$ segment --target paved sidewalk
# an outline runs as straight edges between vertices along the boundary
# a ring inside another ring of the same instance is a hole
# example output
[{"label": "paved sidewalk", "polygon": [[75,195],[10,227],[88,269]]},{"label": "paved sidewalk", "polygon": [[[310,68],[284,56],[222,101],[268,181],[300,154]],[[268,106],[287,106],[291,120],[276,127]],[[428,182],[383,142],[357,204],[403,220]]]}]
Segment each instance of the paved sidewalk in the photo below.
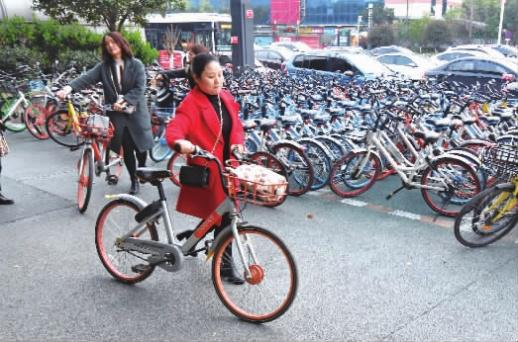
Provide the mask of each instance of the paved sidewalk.
[{"label": "paved sidewalk", "polygon": [[[27,133],[7,136],[13,152],[5,159],[2,183],[6,194],[16,199],[15,206],[0,206],[0,229],[2,233],[2,262],[0,266],[0,341],[99,341],[103,340],[154,341],[472,341],[518,342],[518,228],[506,239],[486,248],[472,250],[459,245],[447,223],[436,224],[422,219],[433,215],[424,203],[418,192],[402,192],[389,202],[383,200],[383,196],[398,186],[397,179],[387,179],[356,200],[366,205],[341,200],[325,190],[298,198],[290,198],[281,207],[274,209],[249,207],[245,213],[246,220],[275,231],[289,247],[297,262],[300,277],[299,292],[291,309],[277,321],[262,325],[245,324],[231,315],[217,298],[210,279],[210,265],[201,257],[187,259],[181,273],[167,273],[159,269],[149,279],[135,286],[125,286],[114,281],[100,263],[94,244],[94,227],[97,214],[107,201],[103,195],[128,191],[129,183],[125,174],[117,186],[108,187],[102,178],[96,178],[91,205],[83,216],[78,213],[74,203],[76,177],[74,167],[80,151],[71,152],[50,141],[38,142]],[[179,231],[194,227],[197,219],[174,213],[174,223]],[[167,182],[166,191],[173,208],[179,190]],[[155,198],[154,188],[143,186],[141,195],[147,202]]]}]

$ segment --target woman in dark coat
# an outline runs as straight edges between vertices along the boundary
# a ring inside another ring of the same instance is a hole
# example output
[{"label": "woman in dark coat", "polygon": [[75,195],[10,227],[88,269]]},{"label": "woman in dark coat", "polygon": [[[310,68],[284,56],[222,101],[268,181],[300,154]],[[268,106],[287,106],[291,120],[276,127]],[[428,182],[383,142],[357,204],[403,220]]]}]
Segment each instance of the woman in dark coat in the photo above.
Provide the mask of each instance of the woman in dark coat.
[{"label": "woman in dark coat", "polygon": [[110,32],[102,38],[102,61],[85,74],[72,81],[69,86],[65,87],[56,94],[62,98],[72,91],[78,91],[102,81],[106,104],[112,104],[114,110],[107,113],[115,128],[115,133],[110,145],[111,150],[118,154],[122,145],[124,152],[124,160],[131,179],[130,194],[136,194],[139,190],[139,183],[136,177],[136,157],[139,167],[144,167],[147,156],[147,151],[153,147],[153,141],[150,117],[145,96],[146,82],[146,76],[144,66],[140,60],[134,58],[128,43],[119,32]]},{"label": "woman in dark coat", "polygon": [[[192,154],[194,144],[212,153],[223,163],[230,158],[231,152],[237,149],[243,153],[244,131],[238,115],[239,107],[230,93],[222,89],[224,79],[221,67],[216,57],[206,54],[199,54],[194,59],[192,65],[192,74],[196,85],[185,98],[177,109],[175,117],[168,125],[166,135],[168,144],[172,147],[179,143],[181,147],[181,152],[185,154]],[[177,203],[177,211],[204,219],[214,211],[224,200],[226,195],[223,189],[216,164],[210,162],[207,166],[210,170],[209,183],[207,188],[199,188],[182,185]],[[231,261],[231,249],[227,248],[221,275],[224,280],[236,284],[243,284],[244,280],[235,273]],[[215,236],[224,227],[230,223],[228,217],[223,216],[222,222],[214,229]],[[205,165],[204,161],[199,158],[187,160],[189,165]]]}]

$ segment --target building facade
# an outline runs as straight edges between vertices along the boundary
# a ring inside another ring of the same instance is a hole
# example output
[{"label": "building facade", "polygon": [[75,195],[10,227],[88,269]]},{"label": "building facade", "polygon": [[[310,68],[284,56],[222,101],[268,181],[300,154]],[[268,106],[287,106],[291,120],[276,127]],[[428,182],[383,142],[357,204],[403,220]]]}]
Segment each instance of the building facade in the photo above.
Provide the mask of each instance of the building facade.
[{"label": "building facade", "polygon": [[385,7],[393,9],[395,17],[398,18],[418,19],[427,16],[438,18],[442,18],[448,10],[462,6],[462,0],[385,0]]}]

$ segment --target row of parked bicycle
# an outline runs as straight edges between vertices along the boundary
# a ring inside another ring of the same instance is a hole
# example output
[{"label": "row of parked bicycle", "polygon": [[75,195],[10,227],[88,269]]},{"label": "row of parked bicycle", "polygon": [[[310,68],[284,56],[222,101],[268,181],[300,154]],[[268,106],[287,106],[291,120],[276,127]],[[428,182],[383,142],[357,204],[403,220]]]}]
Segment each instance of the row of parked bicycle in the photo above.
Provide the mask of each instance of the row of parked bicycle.
[{"label": "row of parked bicycle", "polygon": [[[490,83],[470,87],[455,83],[385,79],[344,84],[342,80],[329,76],[301,74],[286,75],[279,72],[259,72],[249,69],[237,76],[226,72],[226,86],[241,104],[243,124],[247,133],[246,146],[250,158],[286,176],[289,183],[288,194],[296,196],[328,186],[340,197],[358,196],[386,177],[397,174],[403,185],[386,198],[390,198],[401,189],[420,189],[424,200],[438,214],[454,217],[469,200],[502,177],[485,165],[482,152],[497,144],[514,144],[518,134],[515,103],[510,98],[515,95],[510,91],[498,89]],[[71,69],[59,75],[43,75],[35,82],[14,75],[0,74],[3,101],[2,116],[9,130],[19,131],[26,127],[38,139],[50,138],[62,145],[75,149],[87,141],[81,131],[81,117],[104,112],[101,89],[97,88],[75,94],[69,100],[68,106],[61,106],[52,94],[75,75],[75,70]],[[151,82],[147,90],[156,144],[149,154],[154,161],[168,160],[168,167],[173,173],[172,181],[178,185],[178,170],[185,162],[182,156],[169,149],[165,140],[165,127],[189,89],[187,80],[166,80]],[[121,171],[120,158],[113,156],[96,169],[98,174],[110,165]],[[150,82],[159,70],[149,68],[148,73]],[[274,205],[282,204],[284,198]]]}]

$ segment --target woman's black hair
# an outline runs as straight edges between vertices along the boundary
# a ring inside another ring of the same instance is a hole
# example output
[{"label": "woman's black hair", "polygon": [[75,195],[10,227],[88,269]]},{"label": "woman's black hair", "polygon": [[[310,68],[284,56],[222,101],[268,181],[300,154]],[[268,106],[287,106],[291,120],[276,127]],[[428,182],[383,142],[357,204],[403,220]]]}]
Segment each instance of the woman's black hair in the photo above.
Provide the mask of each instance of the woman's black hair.
[{"label": "woman's black hair", "polygon": [[218,59],[214,56],[210,54],[206,53],[202,53],[195,56],[192,62],[191,67],[191,71],[193,75],[197,78],[201,78],[201,76],[205,68],[209,63],[214,62],[219,63]]}]

